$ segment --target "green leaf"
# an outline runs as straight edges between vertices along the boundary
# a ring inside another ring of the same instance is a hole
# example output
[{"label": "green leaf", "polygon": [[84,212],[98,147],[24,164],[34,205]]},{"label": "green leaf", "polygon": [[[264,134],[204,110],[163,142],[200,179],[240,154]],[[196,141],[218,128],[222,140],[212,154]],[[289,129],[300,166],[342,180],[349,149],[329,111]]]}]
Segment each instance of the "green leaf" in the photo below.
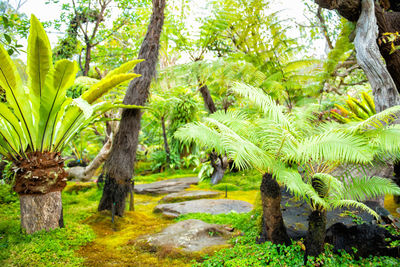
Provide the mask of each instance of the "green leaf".
[{"label": "green leaf", "polygon": [[125,63],[123,64],[119,67],[109,72],[105,77],[105,79],[109,78],[117,74],[121,74],[126,73],[130,71],[133,71],[134,67],[139,63],[144,61],[144,59],[136,59],[138,60],[133,60]]},{"label": "green leaf", "polygon": [[12,40],[11,39],[11,38],[8,34],[4,33],[3,35],[6,41],[10,44]]},{"label": "green leaf", "polygon": [[51,69],[47,76],[44,88],[44,92],[40,99],[40,117],[38,131],[39,138],[37,147],[40,147],[40,151],[46,150],[50,147],[52,142],[51,137],[51,131],[52,131],[56,116],[62,105],[65,100],[66,90],[73,84],[78,68],[75,62],[72,62],[68,60],[61,60],[56,63],[55,68]]},{"label": "green leaf", "polygon": [[27,61],[27,72],[29,76],[29,86],[31,93],[40,98],[43,92],[46,78],[47,74],[52,67],[52,59],[50,43],[42,25],[34,15],[32,15],[30,20],[31,24],[30,30],[30,34],[28,38],[28,47],[27,52],[28,56]]},{"label": "green leaf", "polygon": [[126,81],[132,80],[133,78],[140,77],[140,75],[138,74],[133,73],[131,74],[116,74],[107,78],[102,79],[101,81],[91,86],[91,88],[82,95],[82,99],[86,100],[89,104],[91,104],[103,95],[113,88]]},{"label": "green leaf", "polygon": [[29,102],[29,98],[24,89],[22,83],[21,79],[14,64],[11,59],[6,50],[0,45],[0,85],[6,92],[6,96],[7,102],[14,111],[16,116],[21,122],[24,131],[32,148],[34,147],[34,137],[31,131],[33,128],[32,111]]}]

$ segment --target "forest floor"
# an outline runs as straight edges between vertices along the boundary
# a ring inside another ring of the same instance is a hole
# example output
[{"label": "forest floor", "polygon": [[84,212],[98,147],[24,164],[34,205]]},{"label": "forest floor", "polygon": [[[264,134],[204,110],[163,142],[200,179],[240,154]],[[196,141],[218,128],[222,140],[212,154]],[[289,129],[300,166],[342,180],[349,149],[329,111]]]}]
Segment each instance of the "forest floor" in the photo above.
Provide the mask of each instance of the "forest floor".
[{"label": "forest floor", "polygon": [[[156,214],[152,212],[159,201],[164,195],[157,196],[141,195],[135,194],[135,211],[127,211],[123,218],[117,217],[114,224],[111,221],[111,216],[110,212],[103,212],[93,215],[84,221],[85,224],[89,224],[94,230],[96,235],[96,239],[89,243],[78,251],[78,254],[85,259],[85,265],[90,266],[110,266],[114,265],[125,266],[188,266],[200,255],[176,255],[172,254],[167,251],[150,252],[134,244],[134,240],[140,236],[148,234],[155,234],[176,221],[171,219],[166,219],[160,214]],[[236,191],[227,193],[229,199],[243,200],[252,203],[256,201],[257,191],[253,190],[249,191]],[[199,190],[199,186],[192,186],[186,190]]]}]

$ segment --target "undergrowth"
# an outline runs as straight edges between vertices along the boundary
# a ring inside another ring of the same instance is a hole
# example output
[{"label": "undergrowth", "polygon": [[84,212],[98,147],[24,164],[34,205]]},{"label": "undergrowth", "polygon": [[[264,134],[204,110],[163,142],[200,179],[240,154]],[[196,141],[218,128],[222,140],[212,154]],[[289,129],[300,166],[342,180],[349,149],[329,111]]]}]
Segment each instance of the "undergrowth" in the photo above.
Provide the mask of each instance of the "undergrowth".
[{"label": "undergrowth", "polygon": [[26,235],[21,229],[20,224],[20,214],[18,197],[14,193],[10,193],[10,185],[0,185],[0,266],[83,266],[84,258],[78,256],[75,251],[95,238],[94,232],[90,226],[80,223],[83,219],[91,215],[95,209],[92,208],[97,204],[101,191],[96,188],[84,192],[74,193],[73,194],[63,193],[64,221],[66,228],[56,229],[48,232],[44,231],[40,231],[30,235]]}]

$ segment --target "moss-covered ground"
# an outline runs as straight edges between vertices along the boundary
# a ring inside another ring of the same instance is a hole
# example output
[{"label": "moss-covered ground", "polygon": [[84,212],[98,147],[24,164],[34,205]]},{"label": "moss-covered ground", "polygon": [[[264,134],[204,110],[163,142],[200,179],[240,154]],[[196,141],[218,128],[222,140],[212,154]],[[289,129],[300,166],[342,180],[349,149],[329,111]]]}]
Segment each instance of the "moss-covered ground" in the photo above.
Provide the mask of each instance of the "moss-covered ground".
[{"label": "moss-covered ground", "polygon": [[[289,247],[279,248],[269,243],[259,244],[255,242],[260,222],[260,210],[258,209],[248,214],[240,214],[234,213],[217,215],[201,214],[188,214],[173,220],[165,219],[159,214],[153,214],[152,210],[163,196],[135,195],[135,211],[127,211],[123,218],[118,217],[112,224],[110,212],[96,212],[97,207],[102,191],[95,183],[69,183],[63,194],[65,228],[47,232],[41,232],[31,235],[26,235],[20,230],[19,215],[19,204],[17,196],[11,192],[10,187],[6,185],[0,185],[0,266],[189,266],[193,265],[212,266],[302,266],[305,245],[301,242],[295,242]],[[192,218],[199,219],[211,223],[227,224],[241,231],[242,235],[232,239],[230,248],[221,248],[216,251],[209,251],[208,255],[200,254],[189,255],[166,249],[162,251],[153,252],[135,243],[135,239],[142,235],[156,233],[174,222]],[[256,203],[259,196],[258,191],[261,175],[251,171],[227,175],[220,186],[211,186],[207,180],[186,190],[210,189],[222,191],[221,199],[225,197],[225,190],[229,199],[235,199]],[[400,266],[400,260],[387,257],[379,257],[356,260],[349,255],[334,255],[328,247],[326,251],[317,261],[312,261],[307,265],[322,266]],[[189,169],[145,176],[137,176],[137,182],[142,183],[194,175]],[[397,206],[387,197],[387,205],[391,205],[390,209],[396,210]]]}]

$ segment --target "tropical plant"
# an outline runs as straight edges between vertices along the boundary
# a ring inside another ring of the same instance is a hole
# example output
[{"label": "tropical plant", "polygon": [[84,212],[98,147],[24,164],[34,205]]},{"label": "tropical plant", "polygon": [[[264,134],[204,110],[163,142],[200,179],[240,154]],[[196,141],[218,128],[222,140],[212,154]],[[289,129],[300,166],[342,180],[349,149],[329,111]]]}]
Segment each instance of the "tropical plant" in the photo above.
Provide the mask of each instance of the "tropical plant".
[{"label": "tropical plant", "polygon": [[366,92],[361,92],[361,101],[353,97],[349,96],[346,102],[347,108],[337,104],[335,104],[336,109],[331,110],[332,116],[340,122],[345,123],[349,122],[353,120],[360,121],[364,120],[370,117],[376,113],[374,102],[372,97]]},{"label": "tropical plant", "polygon": [[[400,147],[398,126],[385,127],[384,121],[388,123],[393,121],[395,112],[400,110],[399,106],[375,115],[366,121],[353,125],[349,129],[336,124],[323,125],[317,128],[313,124],[313,113],[303,110],[299,116],[282,113],[282,106],[277,105],[273,99],[261,90],[244,84],[237,84],[232,90],[253,103],[262,113],[261,119],[257,114],[250,118],[248,114],[238,111],[218,112],[201,122],[191,123],[179,129],[174,136],[186,142],[191,141],[203,146],[215,149],[219,153],[226,153],[239,169],[254,168],[264,174],[261,188],[264,211],[264,224],[270,224],[267,229],[277,230],[283,226],[283,222],[276,223],[276,219],[269,218],[269,213],[278,216],[276,209],[280,209],[280,192],[271,180],[272,176],[296,195],[302,197],[309,203],[313,210],[310,216],[310,225],[307,243],[307,254],[315,256],[322,252],[325,233],[326,211],[336,208],[347,206],[359,208],[369,212],[378,218],[376,212],[361,202],[367,198],[389,193],[394,194],[400,194],[400,189],[389,180],[377,177],[351,177],[346,179],[329,175],[335,168],[344,163],[365,164],[371,164],[376,154],[384,152],[395,153]],[[274,241],[278,240],[270,232],[266,239]],[[272,187],[276,191],[266,190],[267,185]],[[283,236],[287,232],[280,232]],[[302,175],[298,172],[302,169]],[[374,130],[369,128],[375,126]]]},{"label": "tropical plant", "polygon": [[14,189],[20,196],[21,208],[21,224],[29,234],[42,229],[50,229],[63,226],[61,191],[66,185],[66,173],[63,168],[64,162],[60,153],[67,146],[74,135],[93,121],[96,117],[110,109],[121,107],[128,108],[140,108],[105,101],[95,102],[103,95],[116,85],[140,76],[134,73],[126,74],[141,60],[131,61],[112,71],[101,81],[92,85],[81,97],[74,99],[66,98],[66,90],[73,84],[78,68],[76,63],[68,60],[60,60],[53,66],[52,57],[49,41],[42,26],[36,17],[32,15],[28,45],[27,73],[29,77],[27,87],[23,84],[15,66],[4,48],[0,46],[0,86],[4,88],[6,92],[7,104],[0,102],[0,153],[13,162],[17,168]]}]

